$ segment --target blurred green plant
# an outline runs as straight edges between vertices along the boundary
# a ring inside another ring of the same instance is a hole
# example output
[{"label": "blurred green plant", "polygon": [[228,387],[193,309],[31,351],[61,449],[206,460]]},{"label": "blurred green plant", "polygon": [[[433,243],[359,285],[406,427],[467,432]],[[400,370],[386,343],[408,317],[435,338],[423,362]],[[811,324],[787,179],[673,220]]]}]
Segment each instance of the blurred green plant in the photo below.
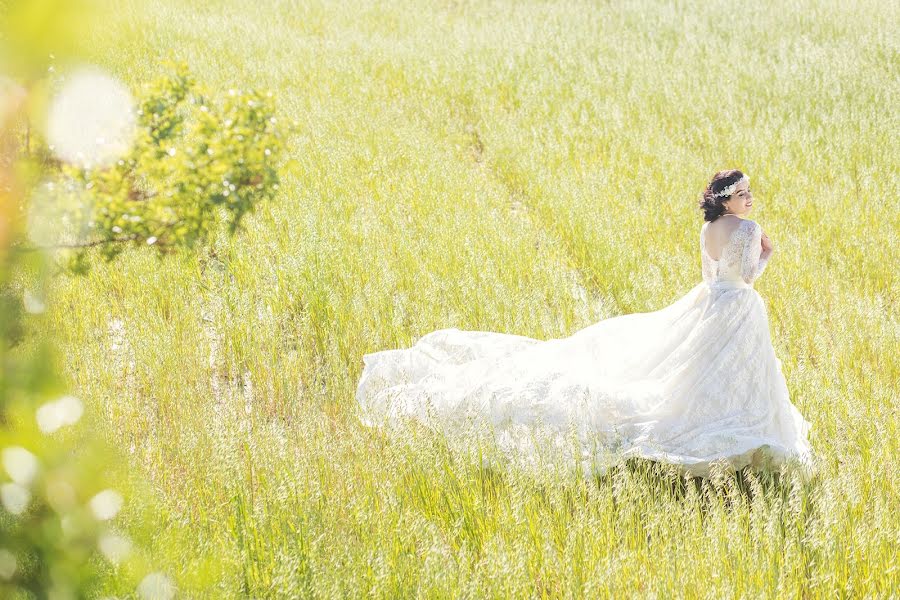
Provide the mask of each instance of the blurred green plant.
[{"label": "blurred green plant", "polygon": [[[271,95],[254,92],[229,92],[220,105],[198,89],[185,64],[170,64],[171,72],[149,83],[138,98],[136,132],[130,151],[109,166],[91,168],[60,161],[47,141],[36,137],[27,122],[42,110],[49,63],[55,59],[47,48],[64,48],[66,10],[54,11],[58,1],[0,3],[3,33],[0,54],[4,65],[21,83],[6,78],[0,94],[0,468],[0,597],[42,597],[73,598],[109,591],[171,597],[175,584],[164,574],[152,572],[152,563],[114,517],[149,509],[147,499],[123,495],[142,486],[126,469],[120,453],[93,434],[90,409],[69,393],[52,339],[31,334],[45,310],[53,275],[53,260],[61,258],[70,273],[86,273],[92,252],[112,261],[127,245],[154,246],[160,254],[198,245],[225,220],[229,234],[237,233],[242,217],[260,202],[275,196],[278,186],[277,160],[282,144]],[[47,181],[65,181],[55,199],[63,200],[69,238],[51,246],[34,246],[29,243],[29,207],[37,187]],[[154,526],[154,518],[127,518],[129,532],[143,538],[142,527]],[[24,31],[35,33],[11,61],[9,43]]]},{"label": "blurred green plant", "polygon": [[21,238],[25,229],[19,205],[27,190],[20,166],[15,126],[27,98],[26,88],[4,97],[1,131],[3,157],[0,178],[0,351],[0,462],[3,468],[0,490],[0,597],[74,597],[96,586],[105,567],[91,557],[100,553],[117,562],[131,555],[131,561],[143,561],[139,554],[131,552],[131,541],[109,524],[120,508],[124,497],[113,487],[122,483],[122,469],[115,452],[104,443],[91,439],[89,426],[80,420],[85,407],[79,399],[67,394],[67,387],[57,368],[52,339],[28,336],[28,331],[44,311],[49,282],[49,264],[44,253],[12,253],[9,248]]},{"label": "blurred green plant", "polygon": [[98,168],[53,160],[47,141],[38,141],[36,160],[58,164],[65,184],[56,187],[57,214],[69,225],[56,247],[69,271],[84,273],[89,267],[90,248],[95,247],[109,261],[129,246],[153,245],[162,255],[180,247],[192,248],[208,239],[224,219],[230,235],[238,232],[243,217],[263,201],[273,199],[279,187],[278,162],[283,142],[283,129],[276,120],[272,93],[229,90],[222,103],[216,103],[207,91],[200,88],[184,63],[168,62],[169,72],[145,85],[138,100],[136,134],[130,152],[110,166]]}]

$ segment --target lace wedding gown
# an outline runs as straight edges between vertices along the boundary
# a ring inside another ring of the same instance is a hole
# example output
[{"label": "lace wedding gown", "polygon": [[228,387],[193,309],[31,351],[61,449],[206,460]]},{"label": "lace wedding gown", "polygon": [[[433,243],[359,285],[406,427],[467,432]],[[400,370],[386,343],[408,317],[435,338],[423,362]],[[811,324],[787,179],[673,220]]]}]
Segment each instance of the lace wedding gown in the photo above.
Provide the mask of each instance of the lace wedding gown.
[{"label": "lace wedding gown", "polygon": [[632,456],[671,463],[696,475],[708,475],[713,460],[727,461],[734,470],[747,465],[774,466],[794,457],[809,467],[812,454],[807,438],[810,425],[791,402],[781,366],[772,346],[765,302],[751,285],[764,269],[770,256],[761,252],[761,227],[753,220],[741,220],[716,261],[707,254],[704,242],[708,222],[700,230],[702,281],[670,305],[653,312],[627,314],[601,320],[565,338],[544,340],[496,332],[441,329],[422,336],[412,347],[379,351],[363,355],[364,367],[355,393],[365,426],[393,426],[411,418],[446,433],[449,440],[471,448],[477,431],[489,431],[507,457],[537,465],[540,448],[554,448],[568,459],[578,461],[587,476]]}]

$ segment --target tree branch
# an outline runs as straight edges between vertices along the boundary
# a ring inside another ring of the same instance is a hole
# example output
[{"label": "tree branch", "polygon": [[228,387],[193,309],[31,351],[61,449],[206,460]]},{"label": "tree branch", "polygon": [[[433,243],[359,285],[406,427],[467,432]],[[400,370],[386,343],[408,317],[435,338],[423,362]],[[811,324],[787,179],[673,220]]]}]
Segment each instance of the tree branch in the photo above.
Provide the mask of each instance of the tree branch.
[{"label": "tree branch", "polygon": [[[32,252],[42,250],[80,249],[110,244],[132,242],[144,238],[142,234],[132,234],[132,235],[124,237],[93,240],[88,242],[68,244],[60,244],[40,246],[12,245],[11,250],[21,252]],[[182,222],[180,221],[168,222],[162,224],[165,229],[170,229]],[[172,244],[156,240],[153,245],[169,248]]]}]

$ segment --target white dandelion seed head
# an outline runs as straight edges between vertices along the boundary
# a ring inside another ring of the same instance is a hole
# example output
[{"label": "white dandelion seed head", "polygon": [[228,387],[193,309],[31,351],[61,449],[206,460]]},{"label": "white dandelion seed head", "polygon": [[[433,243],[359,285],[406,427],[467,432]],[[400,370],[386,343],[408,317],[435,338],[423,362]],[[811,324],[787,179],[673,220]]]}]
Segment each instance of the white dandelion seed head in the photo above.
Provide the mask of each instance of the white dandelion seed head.
[{"label": "white dandelion seed head", "polygon": [[31,290],[26,290],[23,295],[23,302],[26,312],[33,314],[40,314],[46,311],[46,304],[41,296]]},{"label": "white dandelion seed head", "polygon": [[7,580],[10,580],[15,573],[17,566],[17,561],[14,554],[5,548],[0,548],[0,578]]},{"label": "white dandelion seed head", "polygon": [[37,474],[39,466],[38,460],[36,456],[25,448],[18,446],[12,446],[3,449],[2,454],[2,460],[4,467],[14,482],[23,486],[28,486]]},{"label": "white dandelion seed head", "polygon": [[132,548],[132,544],[129,538],[119,534],[110,532],[106,532],[98,539],[98,546],[102,554],[112,563],[117,565],[129,555]]},{"label": "white dandelion seed head", "polygon": [[46,434],[52,433],[61,427],[67,425],[71,425],[77,422],[83,413],[83,406],[80,400],[74,396],[66,395],[55,401],[46,403],[42,405],[37,409],[36,414],[38,425],[42,432]]},{"label": "white dandelion seed head", "polygon": [[23,486],[14,482],[3,484],[0,488],[0,502],[8,512],[14,515],[18,515],[24,512],[31,498],[31,494],[29,490]]},{"label": "white dandelion seed head", "polygon": [[96,519],[101,520],[108,520],[113,518],[120,510],[124,502],[123,496],[114,490],[108,489],[100,492],[93,497],[89,502],[90,508]]},{"label": "white dandelion seed head", "polygon": [[83,67],[73,72],[57,95],[51,101],[46,124],[47,138],[56,156],[63,161],[89,168],[106,166],[114,162],[130,148],[135,134],[135,120],[134,101],[129,91],[122,83],[95,67]]},{"label": "white dandelion seed head", "polygon": [[164,574],[159,572],[154,572],[144,577],[140,583],[137,590],[139,595],[142,600],[169,600],[175,596],[175,588],[174,584],[170,578]]}]

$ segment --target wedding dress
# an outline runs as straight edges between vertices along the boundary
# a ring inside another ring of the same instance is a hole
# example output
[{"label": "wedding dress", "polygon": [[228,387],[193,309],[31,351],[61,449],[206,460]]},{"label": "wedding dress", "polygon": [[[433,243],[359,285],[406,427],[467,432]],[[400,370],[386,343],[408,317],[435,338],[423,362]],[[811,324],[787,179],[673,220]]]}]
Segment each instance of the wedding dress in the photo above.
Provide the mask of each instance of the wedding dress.
[{"label": "wedding dress", "polygon": [[715,460],[737,470],[747,465],[773,467],[795,458],[810,467],[812,453],[807,439],[810,426],[790,400],[788,388],[770,338],[766,305],[752,284],[764,270],[770,256],[761,252],[761,227],[752,220],[742,219],[716,261],[705,251],[706,222],[700,230],[702,281],[673,303],[657,311],[622,315],[600,320],[567,337],[545,340],[498,332],[440,329],[420,337],[412,347],[366,353],[356,393],[364,425],[394,427],[410,418],[440,430],[463,445],[473,445],[475,432],[488,430],[508,457],[536,464],[541,439],[582,466],[587,476],[633,456],[669,463],[696,475],[707,476]]}]

